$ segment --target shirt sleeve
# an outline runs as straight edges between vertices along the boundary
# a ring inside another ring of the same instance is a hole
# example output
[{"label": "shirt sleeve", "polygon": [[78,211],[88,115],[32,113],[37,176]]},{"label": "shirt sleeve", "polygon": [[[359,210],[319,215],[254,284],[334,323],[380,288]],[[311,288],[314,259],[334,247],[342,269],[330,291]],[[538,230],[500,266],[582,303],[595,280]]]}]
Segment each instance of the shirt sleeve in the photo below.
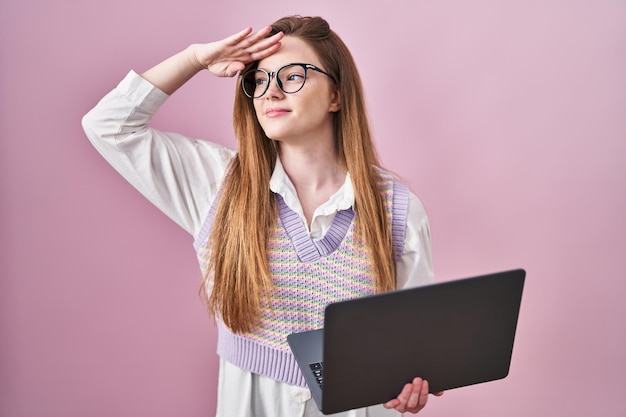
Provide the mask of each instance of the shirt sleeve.
[{"label": "shirt sleeve", "polygon": [[409,198],[408,216],[407,220],[403,254],[397,266],[397,288],[400,289],[414,287],[429,284],[434,281],[434,275],[431,248],[431,239],[429,222],[423,205],[419,199],[411,192]]},{"label": "shirt sleeve", "polygon": [[220,145],[201,140],[191,139],[178,134],[161,132],[148,126],[152,117],[169,96],[132,71],[90,111],[83,117],[82,124],[87,137],[102,156],[127,180],[142,194],[169,217],[195,237],[218,191],[219,186],[227,167],[235,152]]}]

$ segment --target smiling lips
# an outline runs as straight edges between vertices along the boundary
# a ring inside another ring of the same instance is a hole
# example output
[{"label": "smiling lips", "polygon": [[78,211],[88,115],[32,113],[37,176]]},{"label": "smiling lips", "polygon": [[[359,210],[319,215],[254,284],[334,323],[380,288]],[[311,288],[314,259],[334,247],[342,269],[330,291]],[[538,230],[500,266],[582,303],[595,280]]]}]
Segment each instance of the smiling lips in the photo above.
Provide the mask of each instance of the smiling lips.
[{"label": "smiling lips", "polygon": [[268,117],[276,117],[289,113],[290,111],[286,109],[282,108],[270,108],[265,111],[265,115]]}]

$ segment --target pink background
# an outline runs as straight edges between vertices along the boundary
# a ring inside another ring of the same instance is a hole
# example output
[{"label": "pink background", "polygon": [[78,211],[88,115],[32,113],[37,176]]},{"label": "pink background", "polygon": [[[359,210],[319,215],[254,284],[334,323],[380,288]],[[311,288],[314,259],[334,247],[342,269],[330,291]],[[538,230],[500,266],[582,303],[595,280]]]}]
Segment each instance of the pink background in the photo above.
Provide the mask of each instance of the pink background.
[{"label": "pink background", "polygon": [[[444,280],[516,267],[527,268],[528,275],[510,376],[501,381],[451,391],[431,401],[423,416],[626,416],[623,394],[626,365],[626,255],[626,4],[623,0],[463,1],[310,1],[296,7],[293,2],[108,0],[101,2],[61,0],[5,0],[0,3],[0,184],[2,195],[0,202],[0,415],[4,417],[209,416],[214,411],[216,378],[215,329],[198,296],[199,274],[189,236],[149,204],[107,165],[85,139],[79,119],[131,69],[141,71],[192,43],[215,40],[250,25],[257,28],[289,13],[323,15],[348,44],[361,70],[376,138],[385,164],[404,177],[426,205],[432,224],[437,280]],[[233,145],[230,119],[234,80],[219,80],[202,73],[171,98],[154,121],[157,127]]]}]

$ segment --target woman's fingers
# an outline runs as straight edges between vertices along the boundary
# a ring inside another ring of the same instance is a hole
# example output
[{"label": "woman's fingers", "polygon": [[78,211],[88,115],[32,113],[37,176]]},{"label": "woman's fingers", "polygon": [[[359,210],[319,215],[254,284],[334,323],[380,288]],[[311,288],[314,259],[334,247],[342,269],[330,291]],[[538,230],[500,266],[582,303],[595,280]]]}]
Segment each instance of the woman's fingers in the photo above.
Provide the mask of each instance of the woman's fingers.
[{"label": "woman's fingers", "polygon": [[412,386],[412,390],[408,400],[406,404],[406,411],[413,413],[417,413],[424,408],[427,402],[429,390],[428,382],[419,378],[414,378]]},{"label": "woman's fingers", "polygon": [[252,34],[252,28],[249,27],[241,31],[222,40],[223,43],[233,51],[245,52],[245,53],[250,55],[263,53],[265,51],[276,46],[283,36],[282,32],[277,33],[269,37],[266,36],[272,31],[272,26],[267,26]]},{"label": "woman's fingers", "polygon": [[[384,404],[384,407],[390,409],[394,409],[399,412],[404,413],[404,412],[417,413],[425,407],[427,403],[429,392],[429,387],[428,382],[418,377],[413,380],[412,383],[405,385],[398,397]],[[442,395],[442,392],[435,395]]]},{"label": "woman's fingers", "polygon": [[267,26],[255,33],[252,33],[252,28],[249,27],[220,41],[210,44],[199,45],[196,50],[197,61],[203,63],[203,67],[216,75],[224,77],[231,77],[244,68],[248,63],[262,59],[276,52],[280,47],[280,41],[284,35],[280,32],[269,37],[266,36],[272,31],[271,26]]},{"label": "woman's fingers", "polygon": [[256,61],[264,58],[276,52],[280,47],[280,41],[284,36],[282,32],[279,32],[252,45],[248,49],[252,61]]}]

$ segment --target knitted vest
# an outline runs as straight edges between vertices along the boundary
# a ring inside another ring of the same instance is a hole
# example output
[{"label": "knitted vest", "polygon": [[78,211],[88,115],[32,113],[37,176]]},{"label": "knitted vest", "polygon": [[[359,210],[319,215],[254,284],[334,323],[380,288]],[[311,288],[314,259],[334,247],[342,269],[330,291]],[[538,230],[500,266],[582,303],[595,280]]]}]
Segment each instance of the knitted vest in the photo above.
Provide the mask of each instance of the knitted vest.
[{"label": "knitted vest", "polygon": [[[267,254],[274,286],[271,309],[265,302],[261,313],[260,325],[249,334],[233,334],[219,319],[217,353],[224,359],[247,371],[263,375],[291,385],[306,386],[304,379],[286,341],[287,334],[323,328],[324,310],[329,303],[372,294],[375,290],[374,275],[368,259],[367,249],[355,234],[355,212],[351,209],[338,211],[324,238],[312,240],[298,214],[289,209],[280,195],[275,194],[278,205],[278,220],[267,246]],[[403,185],[394,181],[390,175],[381,171],[379,185],[387,211],[387,219],[391,223],[393,243],[397,261],[402,254],[408,208],[409,190]],[[215,202],[194,244],[203,275],[207,273],[210,252],[208,241],[215,209]]]}]

